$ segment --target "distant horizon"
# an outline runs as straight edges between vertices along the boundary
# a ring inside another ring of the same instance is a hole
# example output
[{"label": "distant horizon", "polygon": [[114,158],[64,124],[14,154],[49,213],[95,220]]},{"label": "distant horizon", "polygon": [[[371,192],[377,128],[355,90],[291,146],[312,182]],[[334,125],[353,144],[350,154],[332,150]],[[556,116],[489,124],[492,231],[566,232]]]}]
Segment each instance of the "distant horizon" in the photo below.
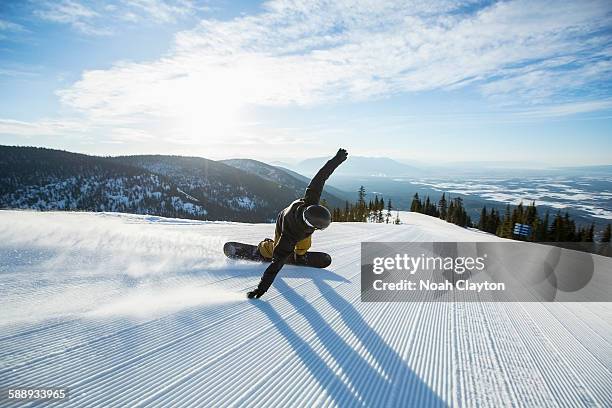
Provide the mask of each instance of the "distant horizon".
[{"label": "distant horizon", "polygon": [[[556,165],[548,163],[540,163],[520,161],[488,161],[478,160],[425,162],[421,160],[417,161],[407,158],[372,155],[356,155],[350,154],[348,158],[353,157],[369,159],[389,159],[402,164],[411,165],[417,167],[429,167],[459,165],[471,165],[478,167],[494,166],[499,165],[498,169],[545,169],[568,168],[599,167],[612,166],[612,162],[606,163]],[[35,145],[4,145],[0,144],[0,146],[17,147],[30,147],[64,151],[71,153],[81,154],[98,157],[109,157],[149,155],[189,157],[194,157],[217,161],[237,159],[235,160],[254,160],[273,165],[284,165],[289,164],[290,158],[259,158],[243,156],[230,156],[226,157],[197,155],[191,154],[159,153],[149,153],[145,152],[141,153],[120,154],[110,154],[92,153],[52,147]],[[319,155],[315,156],[300,158],[295,164],[308,160],[319,159],[324,159],[332,156],[328,155]],[[526,167],[506,167],[503,165],[514,165],[518,166],[533,165],[539,165],[539,167],[528,168]]]}]

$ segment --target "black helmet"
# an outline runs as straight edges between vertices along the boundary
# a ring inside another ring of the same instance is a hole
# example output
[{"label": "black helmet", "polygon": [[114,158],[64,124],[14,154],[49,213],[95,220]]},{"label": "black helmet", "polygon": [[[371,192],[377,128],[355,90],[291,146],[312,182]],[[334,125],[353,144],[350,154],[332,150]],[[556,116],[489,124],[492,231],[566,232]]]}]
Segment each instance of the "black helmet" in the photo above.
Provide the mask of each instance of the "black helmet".
[{"label": "black helmet", "polygon": [[310,205],[304,210],[303,217],[305,224],[311,227],[322,230],[326,228],[330,225],[331,221],[331,215],[328,209],[321,205]]}]

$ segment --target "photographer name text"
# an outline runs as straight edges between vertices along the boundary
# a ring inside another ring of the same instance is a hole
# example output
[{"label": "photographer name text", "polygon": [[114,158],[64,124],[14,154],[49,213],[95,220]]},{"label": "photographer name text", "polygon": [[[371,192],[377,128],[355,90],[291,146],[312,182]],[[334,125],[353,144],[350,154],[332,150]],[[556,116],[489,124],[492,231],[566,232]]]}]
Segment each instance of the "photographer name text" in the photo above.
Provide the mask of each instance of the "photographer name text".
[{"label": "photographer name text", "polygon": [[[432,271],[447,273],[451,273],[456,277],[466,273],[477,273],[485,270],[487,254],[481,257],[445,257],[420,255],[415,257],[407,254],[397,254],[391,257],[377,257],[373,259],[372,272],[376,275],[388,274],[393,271],[402,271],[413,277],[417,272]],[[488,291],[506,291],[505,283],[501,282],[480,281],[476,282],[468,279],[456,279],[452,282],[448,280],[438,281],[427,279],[402,279],[394,281],[387,281],[380,278],[372,282],[373,289],[377,291],[467,291],[481,292]]]}]

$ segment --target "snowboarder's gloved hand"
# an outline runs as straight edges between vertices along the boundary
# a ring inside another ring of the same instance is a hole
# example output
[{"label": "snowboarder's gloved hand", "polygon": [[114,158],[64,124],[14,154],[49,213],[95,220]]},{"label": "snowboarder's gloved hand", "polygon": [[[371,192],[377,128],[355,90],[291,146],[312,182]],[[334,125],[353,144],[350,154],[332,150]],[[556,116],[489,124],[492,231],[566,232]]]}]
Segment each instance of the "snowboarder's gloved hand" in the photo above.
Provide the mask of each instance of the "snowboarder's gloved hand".
[{"label": "snowboarder's gloved hand", "polygon": [[247,293],[247,298],[251,299],[256,298],[254,299],[259,299],[265,292],[259,289],[255,289],[254,291],[251,291]]},{"label": "snowboarder's gloved hand", "polygon": [[347,151],[345,149],[341,148],[340,148],[336,154],[334,158],[338,163],[342,163],[343,162],[347,159],[348,155]]}]

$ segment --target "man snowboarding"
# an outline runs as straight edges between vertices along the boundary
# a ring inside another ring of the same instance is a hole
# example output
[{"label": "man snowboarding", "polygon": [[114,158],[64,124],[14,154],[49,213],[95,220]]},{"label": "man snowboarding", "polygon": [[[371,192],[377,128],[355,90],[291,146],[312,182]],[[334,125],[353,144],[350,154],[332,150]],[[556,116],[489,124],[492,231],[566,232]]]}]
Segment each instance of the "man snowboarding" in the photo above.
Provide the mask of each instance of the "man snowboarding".
[{"label": "man snowboarding", "polygon": [[272,259],[271,263],[264,272],[257,288],[247,294],[247,298],[260,298],[269,288],[277,275],[290,256],[296,257],[297,262],[302,257],[306,257],[311,244],[311,236],[315,230],[322,230],[328,227],[331,222],[331,214],[325,207],[320,205],[319,201],[326,181],[337,167],[348,158],[348,152],[344,149],[339,149],[336,155],[325,164],[312,179],[306,189],[304,197],[296,200],[278,214],[275,230],[275,240],[267,239],[259,243],[259,252],[265,258]]}]

